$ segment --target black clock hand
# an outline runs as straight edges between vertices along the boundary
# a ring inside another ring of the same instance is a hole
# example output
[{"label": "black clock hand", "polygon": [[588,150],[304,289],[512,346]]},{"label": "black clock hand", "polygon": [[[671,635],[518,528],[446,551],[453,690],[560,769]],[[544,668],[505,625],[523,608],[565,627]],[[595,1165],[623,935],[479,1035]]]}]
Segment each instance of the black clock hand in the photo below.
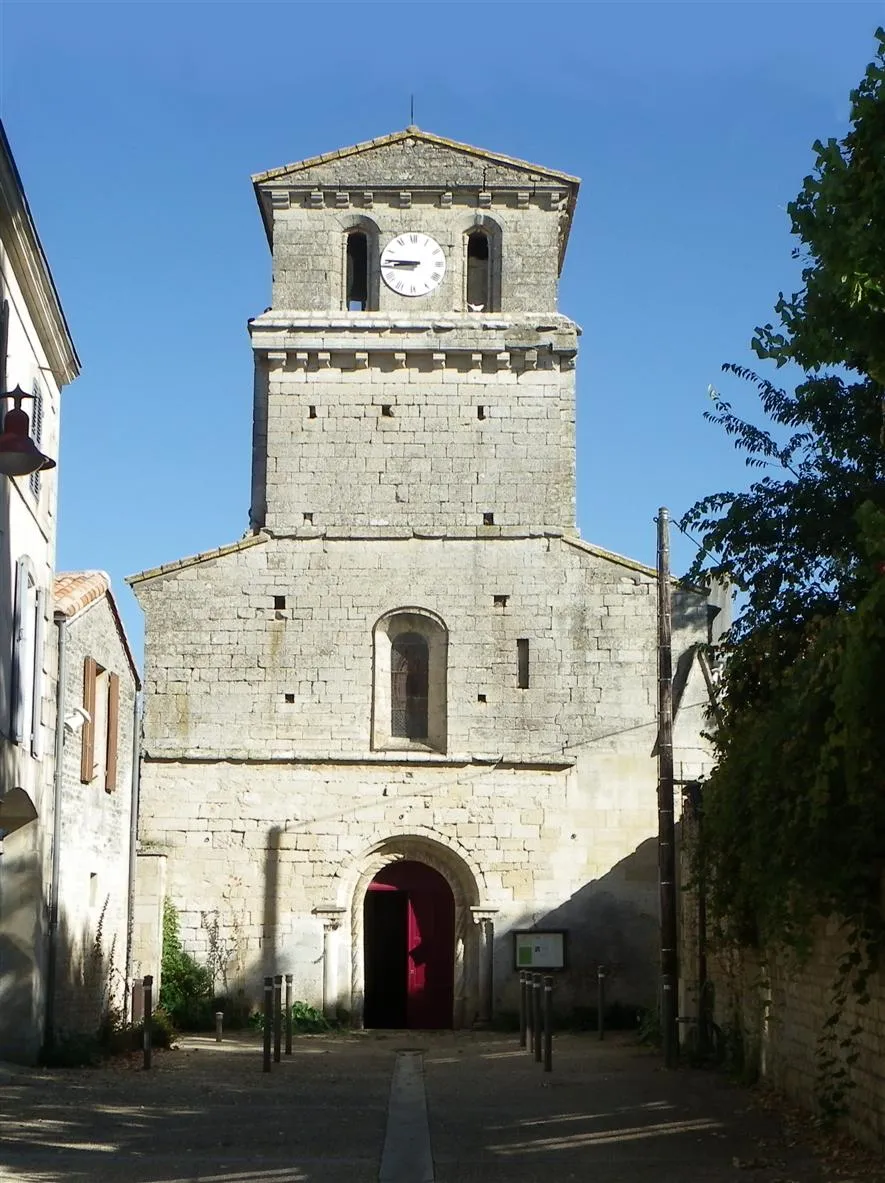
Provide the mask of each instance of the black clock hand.
[{"label": "black clock hand", "polygon": [[415,267],[420,265],[420,260],[390,260],[384,265],[390,267]]}]

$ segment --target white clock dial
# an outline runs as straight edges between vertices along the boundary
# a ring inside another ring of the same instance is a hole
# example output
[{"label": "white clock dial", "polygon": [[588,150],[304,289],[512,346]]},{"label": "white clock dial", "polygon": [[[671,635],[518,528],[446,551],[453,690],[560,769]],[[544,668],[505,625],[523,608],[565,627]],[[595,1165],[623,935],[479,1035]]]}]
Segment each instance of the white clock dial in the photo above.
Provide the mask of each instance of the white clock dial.
[{"label": "white clock dial", "polygon": [[380,260],[381,273],[384,281],[391,290],[406,297],[414,297],[426,295],[438,287],[444,277],[446,266],[443,250],[433,238],[420,232],[406,232],[390,241],[382,252]]}]

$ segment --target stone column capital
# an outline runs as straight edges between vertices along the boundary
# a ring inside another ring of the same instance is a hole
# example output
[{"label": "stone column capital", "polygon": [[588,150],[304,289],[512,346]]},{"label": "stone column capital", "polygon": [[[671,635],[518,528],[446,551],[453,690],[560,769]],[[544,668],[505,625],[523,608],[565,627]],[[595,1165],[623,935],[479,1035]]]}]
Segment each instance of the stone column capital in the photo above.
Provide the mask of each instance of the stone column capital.
[{"label": "stone column capital", "polygon": [[493,921],[499,910],[497,907],[479,906],[470,906],[469,909],[474,921],[479,924],[485,921]]},{"label": "stone column capital", "polygon": [[322,920],[325,932],[333,931],[337,930],[341,922],[343,915],[346,911],[345,907],[330,905],[324,905],[313,908],[312,913]]}]

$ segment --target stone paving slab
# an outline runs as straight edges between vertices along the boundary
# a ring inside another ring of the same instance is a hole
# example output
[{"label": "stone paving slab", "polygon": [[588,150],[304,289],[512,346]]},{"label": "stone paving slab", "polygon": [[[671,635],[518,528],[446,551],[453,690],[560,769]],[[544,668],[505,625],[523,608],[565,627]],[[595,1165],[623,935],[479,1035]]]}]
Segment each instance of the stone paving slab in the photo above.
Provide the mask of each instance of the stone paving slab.
[{"label": "stone paving slab", "polygon": [[435,1183],[527,1183],[531,1180],[590,1180],[601,1183],[818,1183],[823,1178],[808,1148],[790,1144],[774,1120],[716,1073],[686,1070],[665,1073],[658,1057],[625,1038],[556,1037],[554,1073],[544,1074],[512,1036],[493,1033],[422,1033],[401,1032],[296,1038],[293,1057],[263,1075],[260,1043],[247,1037],[216,1044],[209,1037],[184,1040],[179,1051],[157,1054],[151,1073],[140,1070],[140,1058],[92,1070],[0,1070],[0,1180],[47,1183],[373,1183],[378,1179],[396,1055],[405,1049],[423,1052],[423,1073]]},{"label": "stone paving slab", "polygon": [[0,1180],[21,1180],[25,1183],[191,1183],[197,1180],[219,1183],[306,1183],[322,1179],[334,1183],[375,1183],[386,1117],[393,1052],[357,1039],[296,1039],[293,1056],[263,1075],[260,1043],[253,1039],[231,1040],[219,1045],[208,1039],[185,1039],[177,1052],[156,1052],[153,1070],[142,1072],[138,1056],[128,1067],[17,1073],[0,1087],[2,1121],[0,1147]]},{"label": "stone paving slab", "polygon": [[615,1036],[602,1043],[587,1037],[561,1036],[554,1041],[554,1071],[549,1075],[511,1040],[493,1037],[426,1052],[425,1063],[436,1183],[527,1183],[531,1180],[592,1180],[596,1183],[790,1183],[814,1183],[822,1177],[808,1149],[789,1145],[775,1120],[753,1105],[749,1095],[710,1071],[664,1071],[658,1055],[637,1047],[633,1040]]}]

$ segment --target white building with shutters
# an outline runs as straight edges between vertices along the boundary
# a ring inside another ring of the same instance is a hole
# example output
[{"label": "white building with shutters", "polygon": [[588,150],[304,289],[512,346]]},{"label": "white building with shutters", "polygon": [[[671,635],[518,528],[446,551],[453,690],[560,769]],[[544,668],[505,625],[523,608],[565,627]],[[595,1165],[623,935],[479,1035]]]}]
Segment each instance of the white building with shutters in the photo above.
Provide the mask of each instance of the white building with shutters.
[{"label": "white building with shutters", "polygon": [[[0,477],[0,926],[0,1058],[33,1058],[42,1040],[49,913],[55,733],[54,633],[52,600],[56,542],[57,471],[16,478]],[[61,388],[78,376],[80,365],[52,277],[5,133],[0,125],[0,394],[18,386],[35,397],[24,408],[32,417],[32,436],[47,455],[58,457]],[[2,414],[11,408],[3,398]]]},{"label": "white building with shutters", "polygon": [[129,901],[134,833],[133,748],[136,700],[140,680],[106,573],[98,571],[57,574],[54,586],[55,638],[58,649],[55,665],[62,678],[57,710],[64,721],[59,783],[59,840],[52,881],[58,901],[58,926],[50,935],[55,965],[47,986],[48,1024],[59,1041],[70,1035],[94,1034],[109,1007],[123,1010],[128,964]]}]

